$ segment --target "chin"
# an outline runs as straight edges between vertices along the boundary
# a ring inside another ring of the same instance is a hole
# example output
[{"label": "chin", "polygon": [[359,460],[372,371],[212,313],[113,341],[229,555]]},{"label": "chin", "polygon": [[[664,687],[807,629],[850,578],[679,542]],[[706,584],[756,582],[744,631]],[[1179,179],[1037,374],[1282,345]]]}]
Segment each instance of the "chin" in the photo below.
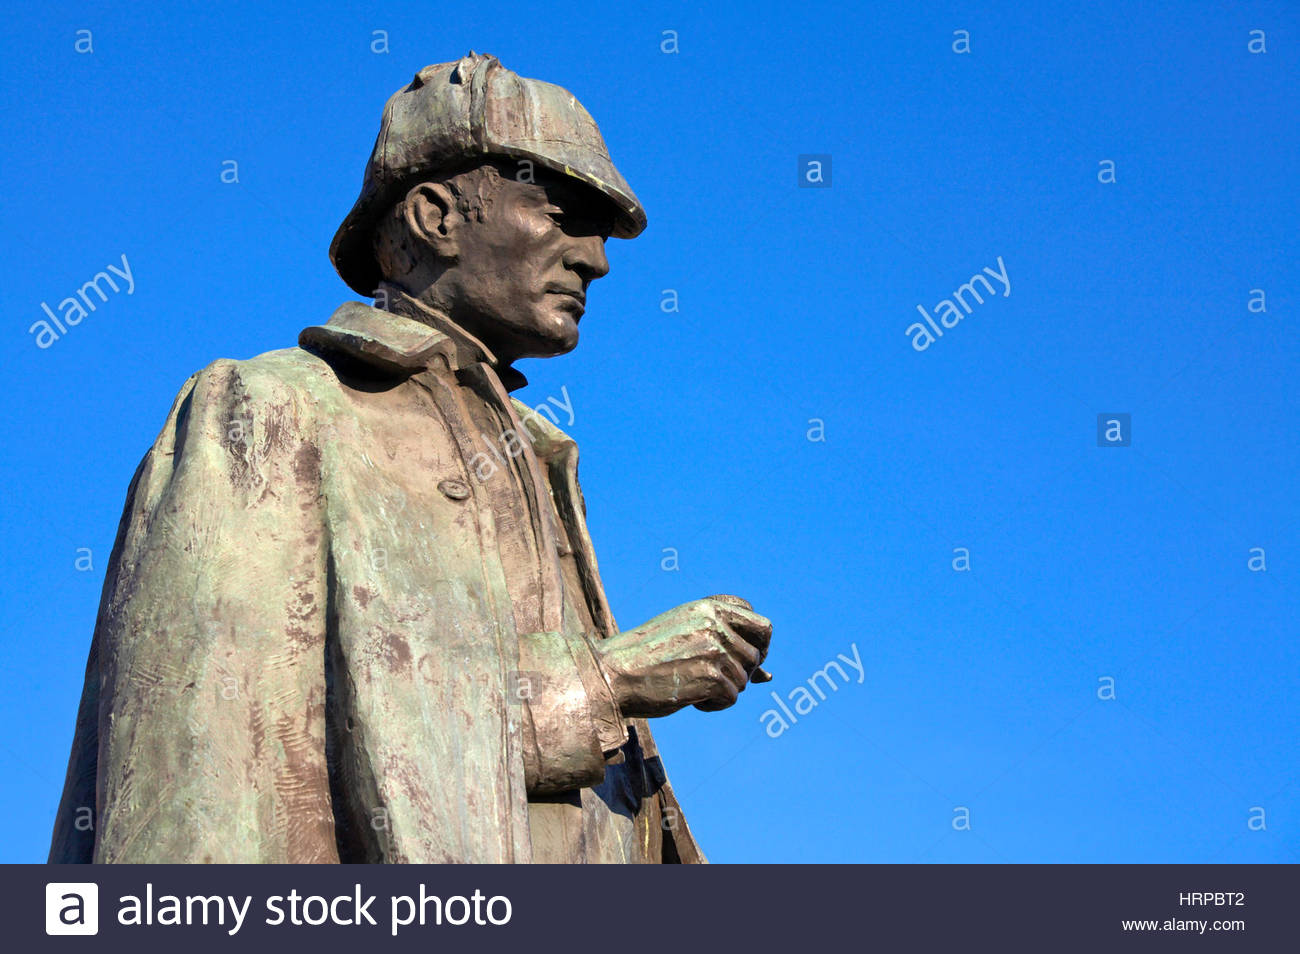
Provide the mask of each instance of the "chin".
[{"label": "chin", "polygon": [[572,336],[548,341],[545,345],[539,344],[539,348],[545,348],[544,352],[540,351],[533,356],[542,357],[548,357],[566,354],[575,349],[578,343],[578,336],[575,330]]},{"label": "chin", "polygon": [[538,357],[556,356],[570,352],[577,346],[579,338],[577,316],[568,311],[557,311],[547,317],[543,327],[535,328],[529,338],[528,344],[529,356]]},{"label": "chin", "polygon": [[579,341],[579,331],[576,323],[574,323],[570,334],[566,335],[561,343],[561,354],[570,352],[575,349]]}]

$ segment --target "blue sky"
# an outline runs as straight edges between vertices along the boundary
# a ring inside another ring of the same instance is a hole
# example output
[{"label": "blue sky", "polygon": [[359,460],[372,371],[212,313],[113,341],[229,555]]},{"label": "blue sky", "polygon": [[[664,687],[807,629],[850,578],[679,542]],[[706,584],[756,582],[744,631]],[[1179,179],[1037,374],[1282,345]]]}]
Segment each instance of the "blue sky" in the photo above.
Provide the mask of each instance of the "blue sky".
[{"label": "blue sky", "polygon": [[[285,347],[352,295],[329,267],[327,244],[356,195],[384,100],[422,67],[476,50],[573,91],[592,113],[651,220],[640,239],[608,245],[612,273],[593,287],[577,351],[524,365],[529,404],[569,392],[593,537],[614,611],[626,628],[694,597],[737,592],[775,621],[771,682],[723,713],[685,711],[655,726],[666,765],[695,832],[713,861],[1295,862],[1300,859],[1300,504],[1297,500],[1297,262],[1300,18],[1291,4],[1110,3],[804,4],[535,5],[326,4],[280,12],[259,4],[186,5],[52,4],[7,16],[3,31],[7,192],[0,235],[5,358],[17,384],[5,447],[0,588],[8,691],[0,695],[4,861],[43,861],[64,773],[90,632],[127,485],[184,379],[211,361]],[[28,329],[44,312],[126,254],[134,282],[43,350]],[[1009,281],[921,352],[907,327],[1000,257]],[[774,739],[764,715],[842,652],[863,666]],[[1097,447],[1099,413],[1132,415],[1131,447]],[[799,188],[799,155],[831,155],[830,188]],[[225,160],[238,162],[238,184],[220,181]],[[970,53],[954,53],[955,30],[969,31]],[[77,31],[89,29],[94,52],[76,52]]]}]

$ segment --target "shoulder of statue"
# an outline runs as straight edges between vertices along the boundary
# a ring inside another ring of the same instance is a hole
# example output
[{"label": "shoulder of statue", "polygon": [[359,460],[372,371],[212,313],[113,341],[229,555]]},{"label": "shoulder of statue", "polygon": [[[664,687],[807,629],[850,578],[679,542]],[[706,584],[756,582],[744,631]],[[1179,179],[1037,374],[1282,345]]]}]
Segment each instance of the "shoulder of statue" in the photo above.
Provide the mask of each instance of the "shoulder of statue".
[{"label": "shoulder of statue", "polygon": [[438,355],[451,361],[455,345],[447,335],[416,320],[378,309],[360,302],[347,302],[340,306],[325,324],[305,327],[299,335],[298,346],[327,360],[343,358],[385,375],[407,376],[428,368]]}]

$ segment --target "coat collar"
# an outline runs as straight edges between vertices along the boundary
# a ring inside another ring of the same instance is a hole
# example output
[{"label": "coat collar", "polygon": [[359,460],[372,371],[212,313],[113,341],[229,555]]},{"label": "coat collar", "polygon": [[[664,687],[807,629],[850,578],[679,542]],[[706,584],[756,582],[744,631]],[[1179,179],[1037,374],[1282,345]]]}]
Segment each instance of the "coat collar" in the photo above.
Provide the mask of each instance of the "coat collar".
[{"label": "coat collar", "polygon": [[[326,324],[306,327],[299,335],[299,346],[323,357],[342,356],[363,365],[384,376],[407,377],[440,365],[454,372],[473,363],[489,364],[498,375],[507,391],[514,391],[528,383],[523,374],[509,366],[501,367],[487,347],[463,330],[443,325],[447,333],[422,322],[351,300],[339,306]],[[567,467],[567,457],[576,458],[577,446],[570,437],[543,415],[512,397],[513,408],[531,437],[534,450],[542,460],[560,459],[561,467]],[[457,333],[461,336],[455,341],[448,332]]]},{"label": "coat collar", "polygon": [[442,316],[420,309],[428,318],[428,323],[354,301],[338,306],[326,324],[306,327],[299,335],[298,346],[323,356],[341,355],[387,376],[406,377],[441,364],[453,372],[477,363],[487,364],[495,371],[507,391],[514,391],[528,383],[524,375],[509,365],[502,365],[484,343]]}]

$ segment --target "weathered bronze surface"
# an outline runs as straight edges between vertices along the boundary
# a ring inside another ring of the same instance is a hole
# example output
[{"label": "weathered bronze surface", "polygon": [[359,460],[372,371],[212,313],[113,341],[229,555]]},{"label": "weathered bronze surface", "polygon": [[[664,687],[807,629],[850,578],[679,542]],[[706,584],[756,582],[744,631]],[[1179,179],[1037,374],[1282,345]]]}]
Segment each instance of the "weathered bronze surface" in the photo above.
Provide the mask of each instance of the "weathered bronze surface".
[{"label": "weathered bronze surface", "polygon": [[577,480],[577,446],[549,420],[508,395],[526,382],[512,362],[575,348],[589,284],[609,271],[603,245],[609,236],[634,237],[646,224],[642,206],[612,164],[595,124],[569,92],[506,71],[493,57],[473,55],[427,68],[388,102],[360,198],[335,237],[330,254],[344,280],[378,304],[344,303],[325,324],[304,328],[297,346],[244,361],[218,360],[189,379],[133,479],[106,578],[50,860],[56,862],[703,862],[644,721],[692,705],[712,711],[732,705],[765,656],[772,625],[738,598],[719,595],[680,606],[619,633],[603,591]]}]

